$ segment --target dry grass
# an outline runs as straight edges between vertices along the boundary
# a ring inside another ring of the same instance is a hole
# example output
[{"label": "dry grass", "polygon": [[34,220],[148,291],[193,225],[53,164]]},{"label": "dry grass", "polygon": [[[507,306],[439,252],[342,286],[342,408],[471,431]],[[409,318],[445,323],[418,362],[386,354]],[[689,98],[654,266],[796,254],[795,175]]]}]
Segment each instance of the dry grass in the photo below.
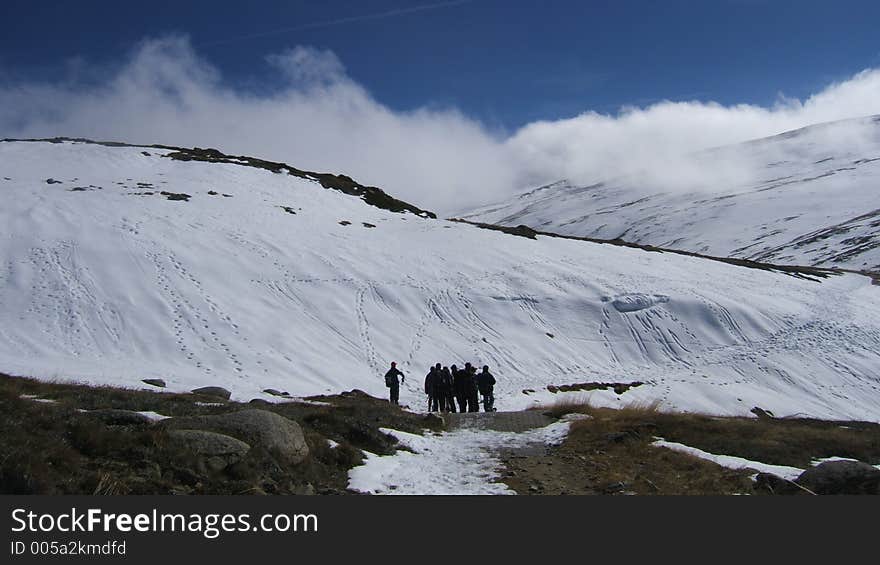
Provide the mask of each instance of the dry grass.
[{"label": "dry grass", "polygon": [[863,422],[833,422],[808,419],[762,419],[738,417],[716,417],[700,414],[663,412],[657,403],[632,403],[619,409],[594,406],[585,394],[581,397],[568,397],[537,409],[556,417],[569,413],[585,414],[591,417],[574,423],[564,446],[548,455],[555,458],[554,466],[564,465],[571,484],[567,485],[573,492],[627,492],[643,494],[721,494],[754,492],[749,471],[733,471],[689,455],[650,445],[657,436],[711,453],[737,456],[758,462],[807,468],[814,459],[835,456],[857,459],[875,465],[880,463],[880,425]]},{"label": "dry grass", "polygon": [[590,395],[568,395],[558,399],[551,404],[532,407],[530,410],[540,411],[552,417],[559,418],[567,414],[584,414],[594,418],[603,417],[618,417],[631,416],[629,417],[652,415],[659,413],[660,401],[633,401],[620,408],[612,408],[600,407],[592,404]]},{"label": "dry grass", "polygon": [[[346,493],[348,469],[362,462],[362,450],[385,454],[394,453],[396,441],[379,430],[384,427],[419,433],[423,427],[422,417],[390,406],[387,401],[356,392],[323,398],[330,406],[294,402],[249,404],[226,402],[219,406],[203,406],[198,395],[166,393],[46,382],[0,374],[0,494],[161,494],[180,492],[199,494],[234,494],[244,492],[293,493],[310,490],[327,493]],[[293,469],[280,466],[269,453],[254,447],[243,460],[217,472],[205,471],[191,453],[180,451],[161,428],[147,423],[116,425],[83,411],[108,408],[136,411],[153,411],[170,417],[221,413],[258,407],[300,422],[312,456]],[[29,398],[52,399],[54,403],[39,403]],[[340,444],[331,450],[328,438]]]}]

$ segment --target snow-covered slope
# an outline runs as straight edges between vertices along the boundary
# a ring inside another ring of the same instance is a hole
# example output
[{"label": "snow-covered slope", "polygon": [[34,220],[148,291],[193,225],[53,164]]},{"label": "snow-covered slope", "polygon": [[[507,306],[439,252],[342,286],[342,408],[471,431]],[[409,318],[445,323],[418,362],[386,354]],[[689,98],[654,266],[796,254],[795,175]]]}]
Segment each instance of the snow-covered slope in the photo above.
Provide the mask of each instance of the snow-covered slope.
[{"label": "snow-covered slope", "polygon": [[[172,391],[217,384],[229,388],[237,399],[259,398],[267,387],[299,395],[359,388],[384,397],[383,372],[395,359],[407,376],[400,400],[415,407],[423,406],[422,382],[429,363],[489,364],[498,379],[497,404],[503,411],[554,397],[545,386],[590,382],[645,382],[618,397],[613,391],[594,391],[595,402],[612,403],[657,399],[667,408],[744,415],[755,405],[777,413],[880,420],[880,289],[860,275],[839,275],[820,282],[696,258],[545,237],[533,240],[461,224],[385,210],[307,179],[240,164],[175,160],[170,149],[104,146],[84,143],[2,142],[0,154],[0,372],[139,387],[143,378],[164,378]],[[173,200],[159,192],[191,195],[188,200]]]},{"label": "snow-covered slope", "polygon": [[467,219],[513,226],[523,224],[542,231],[604,239],[616,239],[725,257],[739,257],[784,264],[847,268],[858,270],[880,270],[880,116],[818,125],[764,139],[702,152],[686,163],[712,184],[699,191],[656,192],[647,189],[634,177],[624,177],[582,187],[563,181],[535,189],[516,198],[466,214]]}]

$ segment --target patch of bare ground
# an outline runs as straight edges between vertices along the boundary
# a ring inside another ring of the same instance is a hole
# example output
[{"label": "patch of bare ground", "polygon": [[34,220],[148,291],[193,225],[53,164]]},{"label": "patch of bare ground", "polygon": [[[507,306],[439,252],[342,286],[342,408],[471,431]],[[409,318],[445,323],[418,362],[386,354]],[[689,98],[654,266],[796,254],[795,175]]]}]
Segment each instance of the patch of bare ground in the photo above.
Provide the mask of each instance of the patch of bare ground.
[{"label": "patch of bare ground", "polygon": [[[0,494],[347,494],[348,469],[361,463],[364,449],[384,455],[396,451],[396,439],[381,432],[382,426],[417,433],[434,423],[360,391],[310,398],[308,402],[294,400],[272,403],[262,400],[241,403],[197,395],[54,383],[0,374]],[[308,457],[296,466],[285,465],[269,450],[254,444],[235,464],[209,466],[169,434],[169,430],[135,413],[146,411],[171,417],[214,416],[253,408],[273,412],[298,423],[308,446]]]},{"label": "patch of bare ground", "polygon": [[570,413],[584,414],[585,418],[573,423],[567,439],[557,447],[540,446],[530,451],[501,453],[504,465],[503,482],[520,494],[760,494],[751,478],[756,473],[749,470],[733,470],[690,455],[651,445],[658,437],[718,455],[731,455],[762,463],[809,468],[812,460],[836,456],[856,459],[874,465],[880,463],[880,425],[866,422],[849,422],[800,419],[717,417],[699,414],[662,412],[654,405],[633,405],[619,410],[594,407],[582,401],[569,401],[542,408],[548,415],[558,417]]}]

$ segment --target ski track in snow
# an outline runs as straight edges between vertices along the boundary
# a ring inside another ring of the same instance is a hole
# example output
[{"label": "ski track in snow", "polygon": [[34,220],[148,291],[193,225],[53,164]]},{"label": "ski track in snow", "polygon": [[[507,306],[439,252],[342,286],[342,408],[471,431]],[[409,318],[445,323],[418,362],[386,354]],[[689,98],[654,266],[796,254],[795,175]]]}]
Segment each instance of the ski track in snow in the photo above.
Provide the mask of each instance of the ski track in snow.
[{"label": "ski track in snow", "polygon": [[[394,359],[406,375],[400,401],[421,408],[423,377],[433,363],[489,365],[497,379],[497,408],[511,410],[557,399],[545,386],[589,382],[645,382],[622,395],[596,390],[589,397],[603,406],[659,400],[664,408],[746,416],[754,405],[784,415],[880,421],[880,290],[865,277],[845,275],[818,282],[675,255],[540,237],[534,241],[461,224],[387,212],[307,180],[237,165],[172,161],[156,150],[147,158],[136,148],[112,148],[85,144],[0,142],[0,173],[16,180],[0,184],[6,198],[0,213],[0,320],[0,371],[46,378],[138,387],[142,378],[164,378],[173,392],[211,385],[228,387],[238,401],[257,397],[267,387],[303,396],[358,388],[385,398],[382,374]],[[141,195],[137,182],[192,195],[188,202]],[[71,193],[79,185],[103,188]],[[208,190],[234,195],[230,198],[207,195]],[[280,206],[295,207],[296,215],[286,213]]]}]

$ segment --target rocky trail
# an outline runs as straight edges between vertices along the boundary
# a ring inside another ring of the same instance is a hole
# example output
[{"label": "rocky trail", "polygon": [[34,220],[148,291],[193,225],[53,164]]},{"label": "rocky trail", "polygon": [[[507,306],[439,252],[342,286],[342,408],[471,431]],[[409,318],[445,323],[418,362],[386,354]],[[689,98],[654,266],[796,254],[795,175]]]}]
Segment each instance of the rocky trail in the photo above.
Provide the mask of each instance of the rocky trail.
[{"label": "rocky trail", "polygon": [[452,413],[443,415],[448,430],[484,430],[500,432],[512,432],[519,433],[545,427],[556,421],[538,411],[530,410],[523,411],[462,413]]}]

